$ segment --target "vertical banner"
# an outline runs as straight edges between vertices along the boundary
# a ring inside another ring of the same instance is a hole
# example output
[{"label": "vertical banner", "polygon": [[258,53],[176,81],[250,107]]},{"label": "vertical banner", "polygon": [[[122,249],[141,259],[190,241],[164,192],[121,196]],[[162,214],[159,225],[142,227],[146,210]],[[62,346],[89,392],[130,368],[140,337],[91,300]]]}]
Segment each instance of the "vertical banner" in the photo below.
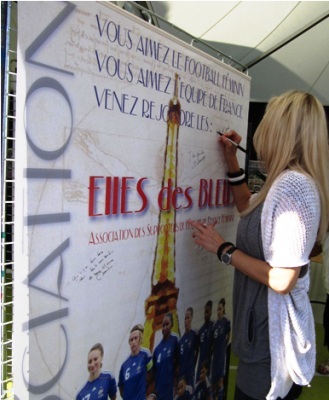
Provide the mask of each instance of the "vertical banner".
[{"label": "vertical banner", "polygon": [[[206,373],[207,387],[213,382],[213,391],[219,390],[221,373],[215,371],[215,341],[219,332],[224,330],[224,342],[229,339],[231,311],[232,269],[219,263],[217,257],[195,247],[189,220],[199,220],[206,224],[215,224],[226,240],[234,241],[238,217],[227,180],[225,163],[218,140],[217,130],[235,129],[242,135],[245,148],[250,88],[250,79],[243,74],[112,5],[93,2],[19,2],[16,165],[14,386],[16,399],[105,399],[107,376],[93,387],[98,397],[88,392],[88,384],[77,397],[89,377],[93,354],[101,358],[102,370],[111,372],[118,386],[117,399],[129,395],[128,379],[134,368],[129,357],[134,351],[130,332],[134,326],[143,331],[143,345],[148,372],[152,353],[155,369],[149,390],[160,392],[157,373],[161,357],[159,344],[163,338],[163,323],[167,314],[172,335],[178,343],[175,376],[180,379],[184,374],[189,392],[200,390],[202,360],[207,359]],[[203,351],[205,309],[210,317],[208,334],[212,342],[212,354],[205,356]],[[189,348],[194,346],[193,363],[187,362],[184,337]],[[103,346],[104,354],[97,346],[90,354],[90,350],[97,342]],[[176,379],[170,395],[181,384]],[[244,164],[244,154],[239,151],[240,163]],[[184,368],[184,362],[192,366],[192,372]],[[137,380],[140,371],[134,371]]]}]

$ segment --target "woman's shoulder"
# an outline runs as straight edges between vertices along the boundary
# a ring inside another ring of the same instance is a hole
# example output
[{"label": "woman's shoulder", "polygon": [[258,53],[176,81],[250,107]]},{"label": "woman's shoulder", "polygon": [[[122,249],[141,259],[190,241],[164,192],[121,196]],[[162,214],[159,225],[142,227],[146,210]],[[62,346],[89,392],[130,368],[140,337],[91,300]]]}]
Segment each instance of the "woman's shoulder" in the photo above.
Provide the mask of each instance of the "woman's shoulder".
[{"label": "woman's shoulder", "polygon": [[149,349],[145,347],[141,347],[139,354],[143,355],[145,357],[149,357],[151,356],[151,352],[150,349]]},{"label": "woman's shoulder", "polygon": [[101,371],[100,376],[101,379],[111,379],[109,380],[115,379],[114,373],[110,370],[103,370],[105,371]]},{"label": "woman's shoulder", "polygon": [[179,340],[179,335],[175,332],[171,332],[170,335],[170,340],[174,342]]},{"label": "woman's shoulder", "polygon": [[305,209],[316,214],[318,209],[320,208],[320,204],[319,193],[315,184],[311,177],[298,171],[288,170],[282,173],[274,182],[266,197],[262,213],[262,220],[264,223],[264,218],[267,218],[274,213],[279,214],[286,211],[295,211],[299,213],[305,213]]},{"label": "woman's shoulder", "polygon": [[274,182],[270,190],[269,194],[273,196],[274,194],[279,195],[282,201],[284,201],[286,195],[288,198],[293,197],[312,196],[317,195],[318,191],[315,183],[311,177],[307,175],[297,171],[291,170],[286,170],[280,174]]},{"label": "woman's shoulder", "polygon": [[294,183],[299,184],[299,183],[303,184],[307,184],[314,185],[314,182],[312,178],[308,175],[298,171],[294,170],[285,170],[278,176],[274,183],[275,184],[285,184],[289,183],[294,184]]}]

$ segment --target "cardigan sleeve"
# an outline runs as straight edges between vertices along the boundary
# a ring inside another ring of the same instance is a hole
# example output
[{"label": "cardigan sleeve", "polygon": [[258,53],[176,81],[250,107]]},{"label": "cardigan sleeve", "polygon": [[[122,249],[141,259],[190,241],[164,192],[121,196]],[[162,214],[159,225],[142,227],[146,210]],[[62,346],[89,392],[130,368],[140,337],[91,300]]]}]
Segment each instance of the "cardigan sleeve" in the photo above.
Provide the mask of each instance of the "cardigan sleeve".
[{"label": "cardigan sleeve", "polygon": [[265,258],[268,263],[273,267],[295,267],[304,265],[309,262],[309,255],[316,240],[320,217],[320,204],[319,195],[316,187],[312,180],[306,176],[296,171],[286,171],[277,178],[269,192],[265,200],[262,215],[262,236]]},{"label": "cardigan sleeve", "polygon": [[[317,236],[317,232],[320,219],[320,203],[317,188],[311,179],[299,173],[292,171],[286,171],[275,181],[265,200],[261,220],[262,236],[265,258],[272,267],[294,267],[308,263],[310,253]],[[299,280],[289,294],[282,295],[268,288],[268,309],[269,337],[271,360],[271,388],[266,397],[267,400],[275,400],[279,397],[284,399],[294,381],[299,385],[305,385],[309,383],[314,375],[315,365],[315,339],[314,320],[308,295],[309,285],[309,272]]]}]

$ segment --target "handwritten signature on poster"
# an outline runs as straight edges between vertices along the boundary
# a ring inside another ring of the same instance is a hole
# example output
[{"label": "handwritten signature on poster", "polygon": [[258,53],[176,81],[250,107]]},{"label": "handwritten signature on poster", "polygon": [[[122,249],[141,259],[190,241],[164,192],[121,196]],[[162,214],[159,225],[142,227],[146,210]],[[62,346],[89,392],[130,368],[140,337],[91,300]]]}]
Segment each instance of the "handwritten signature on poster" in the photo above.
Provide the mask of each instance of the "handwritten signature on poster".
[{"label": "handwritten signature on poster", "polygon": [[72,282],[79,283],[86,280],[90,281],[93,280],[100,281],[106,277],[111,269],[114,267],[113,251],[98,251],[94,256],[90,257],[89,263],[81,268],[71,279]]},{"label": "handwritten signature on poster", "polygon": [[204,164],[206,159],[206,154],[204,150],[202,149],[203,150],[195,151],[191,151],[190,154],[190,161],[193,169],[199,165],[200,164]]}]

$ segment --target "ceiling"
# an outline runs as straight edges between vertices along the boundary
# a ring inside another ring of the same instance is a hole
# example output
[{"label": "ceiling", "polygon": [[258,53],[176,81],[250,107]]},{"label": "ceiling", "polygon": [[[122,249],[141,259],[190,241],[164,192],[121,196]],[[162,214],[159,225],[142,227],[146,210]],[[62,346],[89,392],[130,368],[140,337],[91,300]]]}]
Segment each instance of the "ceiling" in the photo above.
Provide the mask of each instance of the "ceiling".
[{"label": "ceiling", "polygon": [[329,105],[329,1],[215,1],[152,1],[143,3],[152,13],[152,21],[162,29],[202,50],[239,68],[244,69],[238,63],[243,64],[251,77],[251,101],[262,102],[267,102],[269,98],[290,89],[297,89],[309,91],[318,97],[324,105]]}]

